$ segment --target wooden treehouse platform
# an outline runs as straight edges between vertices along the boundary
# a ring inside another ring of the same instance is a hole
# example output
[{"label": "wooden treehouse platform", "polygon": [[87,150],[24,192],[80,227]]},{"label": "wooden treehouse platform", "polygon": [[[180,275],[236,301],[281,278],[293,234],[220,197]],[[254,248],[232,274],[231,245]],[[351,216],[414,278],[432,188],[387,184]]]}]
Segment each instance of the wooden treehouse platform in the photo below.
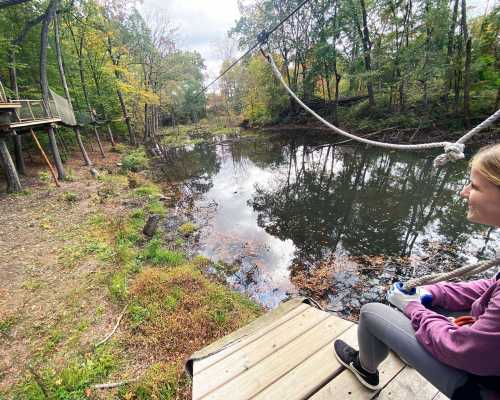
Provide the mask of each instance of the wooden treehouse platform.
[{"label": "wooden treehouse platform", "polygon": [[55,107],[51,101],[48,106],[41,100],[23,100],[25,99],[16,101],[16,103],[0,103],[0,109],[12,111],[11,118],[7,118],[0,120],[0,130],[6,133],[13,131],[23,131],[27,129],[32,129],[47,125],[58,123],[62,121]]},{"label": "wooden treehouse platform", "polygon": [[357,347],[357,325],[321,310],[304,297],[290,300],[246,326],[192,355],[186,366],[193,379],[192,400],[241,400],[245,399],[290,400],[308,399],[315,400],[350,399],[358,400],[379,399],[445,400],[444,396],[412,368],[407,366],[393,353],[380,365],[380,376],[382,388],[379,392],[370,391],[360,384],[351,372],[340,365],[334,355],[332,342],[338,337]]}]

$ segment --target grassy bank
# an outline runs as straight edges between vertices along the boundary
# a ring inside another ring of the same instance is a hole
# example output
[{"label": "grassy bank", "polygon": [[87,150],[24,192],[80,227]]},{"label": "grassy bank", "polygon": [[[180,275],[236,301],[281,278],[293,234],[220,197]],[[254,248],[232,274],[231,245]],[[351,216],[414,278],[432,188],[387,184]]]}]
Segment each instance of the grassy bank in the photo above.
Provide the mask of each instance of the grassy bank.
[{"label": "grassy bank", "polygon": [[[13,218],[20,227],[11,249],[0,261],[3,266],[11,263],[20,249],[15,247],[21,240],[34,243],[24,248],[24,258],[12,269],[11,281],[2,283],[0,302],[0,353],[3,357],[0,379],[0,399],[70,399],[103,398],[138,399],[190,399],[190,382],[183,370],[183,363],[189,355],[207,344],[249,322],[263,312],[257,305],[210,278],[206,271],[209,261],[202,258],[189,259],[176,245],[176,240],[165,243],[162,224],[153,237],[147,237],[141,232],[150,214],[166,216],[171,212],[163,199],[176,197],[175,188],[154,184],[148,172],[148,161],[143,151],[122,148],[123,154],[112,154],[100,168],[102,173],[95,181],[83,167],[73,166],[73,182],[64,182],[62,190],[40,179],[20,196],[2,196],[4,218]],[[92,385],[124,381],[128,383],[112,389],[95,389]],[[190,234],[194,228],[185,224],[176,234],[180,238]],[[102,342],[114,328],[120,322],[116,331],[108,340]],[[19,302],[7,300],[14,293],[19,297]],[[30,219],[25,215],[30,206]]]}]

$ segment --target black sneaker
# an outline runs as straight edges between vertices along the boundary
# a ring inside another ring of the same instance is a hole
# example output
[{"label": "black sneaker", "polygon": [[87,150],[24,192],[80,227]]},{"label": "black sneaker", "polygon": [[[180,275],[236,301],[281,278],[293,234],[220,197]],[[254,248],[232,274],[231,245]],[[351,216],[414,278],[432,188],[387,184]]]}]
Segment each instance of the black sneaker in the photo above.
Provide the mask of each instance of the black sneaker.
[{"label": "black sneaker", "polygon": [[348,369],[352,371],[360,382],[366,387],[372,390],[379,390],[379,372],[371,373],[363,369],[359,361],[359,356],[358,358],[359,351],[357,351],[342,340],[336,340],[334,343],[334,352],[339,362]]}]

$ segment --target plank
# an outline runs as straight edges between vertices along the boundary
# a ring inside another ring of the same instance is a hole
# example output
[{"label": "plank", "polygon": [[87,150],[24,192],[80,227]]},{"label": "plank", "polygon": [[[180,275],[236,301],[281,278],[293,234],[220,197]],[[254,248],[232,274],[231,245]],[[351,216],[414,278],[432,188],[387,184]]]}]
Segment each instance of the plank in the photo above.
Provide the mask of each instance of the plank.
[{"label": "plank", "polygon": [[401,399],[428,400],[433,400],[439,392],[437,388],[436,388],[414,369],[407,366],[393,379],[389,383],[380,393],[378,399],[381,400],[397,400]]},{"label": "plank", "polygon": [[351,323],[332,316],[326,316],[328,317],[315,326],[307,330],[307,334],[303,334],[275,351],[264,360],[254,365],[250,366],[236,379],[224,382],[225,383],[201,398],[205,399],[218,400],[235,399],[235,393],[241,399],[249,399],[277,381],[317,352],[331,341],[331,337],[339,334],[349,328]]},{"label": "plank", "polygon": [[248,336],[229,345],[220,351],[203,359],[197,360],[194,362],[193,369],[193,376],[195,376],[206,369],[239,350],[248,345],[254,341],[259,339],[273,330],[287,322],[293,323],[292,319],[297,317],[312,306],[302,302],[297,308],[291,310],[276,320],[254,332]]},{"label": "plank", "polygon": [[[282,399],[291,400],[296,400],[308,398],[312,394],[320,387],[326,384],[336,375],[341,371],[342,367],[334,355],[333,348],[333,340],[338,336],[332,331],[328,343],[302,363],[290,371],[285,375],[252,398],[254,400]],[[354,324],[346,325],[347,329]]]},{"label": "plank", "polygon": [[193,384],[193,399],[201,398],[201,397],[236,377],[286,345],[304,334],[316,326],[327,318],[329,314],[312,307],[310,307],[297,317],[273,330],[266,335],[244,347],[242,351],[234,353],[214,365],[210,368],[200,372],[194,377]]},{"label": "plank", "polygon": [[23,122],[11,123],[9,126],[11,129],[28,127],[31,126],[47,124],[56,123],[61,121],[61,119],[59,118],[49,118],[51,119],[32,120]]},{"label": "plank", "polygon": [[[362,385],[357,379],[352,372],[348,370],[344,370],[329,383],[309,399],[312,400],[351,399],[356,400],[368,400],[373,398],[377,395],[378,391],[372,391]],[[406,366],[403,363],[392,351],[389,355],[379,367],[380,378],[381,386],[384,386]],[[353,326],[343,334],[338,337],[352,346],[357,348],[357,326]]]},{"label": "plank", "polygon": [[13,109],[20,108],[21,106],[21,104],[17,103],[0,103],[0,109]]}]

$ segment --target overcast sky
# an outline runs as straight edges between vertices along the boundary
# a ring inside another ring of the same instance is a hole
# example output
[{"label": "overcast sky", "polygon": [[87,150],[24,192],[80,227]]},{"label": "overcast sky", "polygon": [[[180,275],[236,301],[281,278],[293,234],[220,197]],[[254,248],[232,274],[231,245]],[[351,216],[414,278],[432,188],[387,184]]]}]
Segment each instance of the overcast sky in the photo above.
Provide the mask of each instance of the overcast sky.
[{"label": "overcast sky", "polygon": [[[235,25],[235,21],[239,18],[239,12],[236,0],[145,0],[142,7],[145,12],[152,10],[164,10],[174,25],[178,27],[177,43],[179,48],[198,51],[204,59],[208,74],[207,81],[216,77],[220,71],[222,60],[222,53],[215,49],[228,46],[223,44],[228,30]],[[485,8],[491,9],[497,0],[469,0],[469,16],[478,15],[484,12]]]},{"label": "overcast sky", "polygon": [[152,8],[165,10],[173,24],[178,27],[177,40],[178,48],[198,51],[202,56],[207,67],[208,79],[214,79],[220,71],[221,63],[221,53],[215,49],[224,45],[224,40],[229,29],[234,26],[240,14],[238,9],[237,0],[145,0],[143,6],[144,11]]}]

